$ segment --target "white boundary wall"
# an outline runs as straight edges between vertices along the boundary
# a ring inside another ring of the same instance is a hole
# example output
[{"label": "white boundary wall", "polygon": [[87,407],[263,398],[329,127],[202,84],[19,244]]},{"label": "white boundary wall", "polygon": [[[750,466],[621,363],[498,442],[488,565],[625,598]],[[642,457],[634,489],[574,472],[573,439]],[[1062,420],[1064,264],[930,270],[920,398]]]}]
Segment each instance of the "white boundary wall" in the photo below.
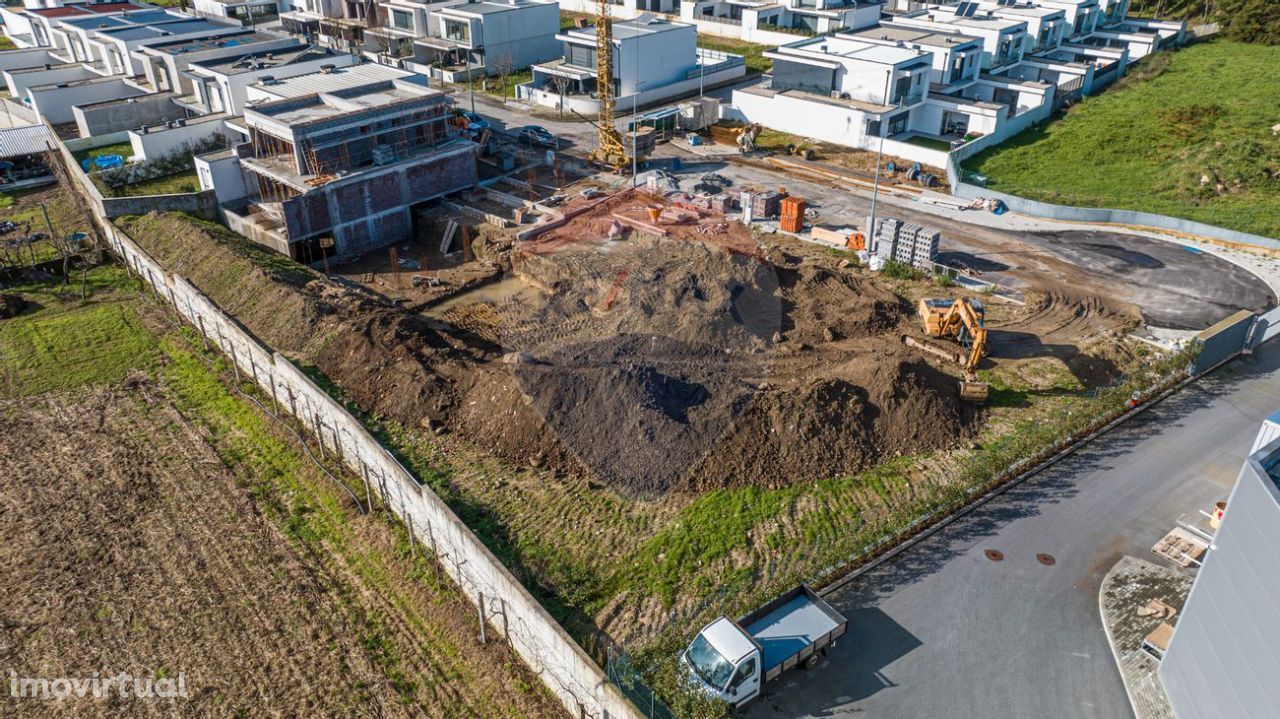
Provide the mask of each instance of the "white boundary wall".
[{"label": "white boundary wall", "polygon": [[580,719],[643,719],[643,715],[608,682],[603,671],[576,643],[525,588],[432,490],[422,485],[351,414],[283,356],[262,345],[184,278],[167,272],[113,224],[102,223],[111,248],[124,263],[153,287],[153,293],[171,303],[178,312],[231,359],[246,379],[251,379],[269,395],[274,403],[300,420],[319,440],[324,450],[335,454],[364,481],[367,494],[377,494],[406,525],[412,537],[436,553],[436,560],[475,605],[495,634],[506,639],[534,673],[564,705],[571,716]]}]

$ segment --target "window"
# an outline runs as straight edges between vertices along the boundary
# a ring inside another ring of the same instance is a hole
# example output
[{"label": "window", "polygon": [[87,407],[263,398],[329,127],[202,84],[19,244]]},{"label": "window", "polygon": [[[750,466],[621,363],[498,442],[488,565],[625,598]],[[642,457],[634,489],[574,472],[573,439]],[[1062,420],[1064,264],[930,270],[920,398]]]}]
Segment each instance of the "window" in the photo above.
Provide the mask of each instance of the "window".
[{"label": "window", "polygon": [[689,663],[695,672],[707,685],[719,691],[724,688],[733,670],[733,666],[700,634],[693,641],[686,654]]},{"label": "window", "polygon": [[751,657],[740,665],[731,682],[729,687],[736,689],[756,674],[756,657]]},{"label": "window", "polygon": [[595,69],[596,65],[596,55],[594,47],[570,43],[566,43],[564,56],[567,64],[576,67],[587,69]]},{"label": "window", "polygon": [[409,31],[413,31],[414,27],[413,18],[410,12],[398,10],[393,10],[391,14],[393,28]]},{"label": "window", "polygon": [[469,23],[462,21],[445,19],[444,28],[445,38],[460,42],[469,42]]},{"label": "window", "polygon": [[950,82],[955,82],[963,78],[966,56],[956,55],[952,57],[952,68],[950,78]]},{"label": "window", "polygon": [[904,112],[893,117],[888,120],[888,136],[896,135],[906,131],[910,113]]}]

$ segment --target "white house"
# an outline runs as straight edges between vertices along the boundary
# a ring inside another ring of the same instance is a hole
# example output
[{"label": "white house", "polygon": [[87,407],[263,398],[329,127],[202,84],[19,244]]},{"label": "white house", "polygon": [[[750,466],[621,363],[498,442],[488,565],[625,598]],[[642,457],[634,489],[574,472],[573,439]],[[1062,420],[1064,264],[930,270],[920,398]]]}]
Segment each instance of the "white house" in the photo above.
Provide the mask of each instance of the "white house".
[{"label": "white house", "polygon": [[[611,15],[618,19],[630,19],[645,13],[663,14],[671,19],[695,25],[699,33],[765,44],[783,44],[800,37],[868,27],[879,21],[885,0],[686,0],[611,0]],[[594,15],[596,11],[595,0],[559,0],[563,10]]]},{"label": "white house", "polygon": [[209,17],[227,18],[237,20],[252,27],[275,20],[282,9],[278,0],[194,0],[193,6],[197,13]]},{"label": "white house", "polygon": [[224,113],[241,116],[246,106],[246,87],[264,80],[271,81],[320,71],[324,69],[340,69],[359,63],[360,57],[326,48],[298,43],[293,48],[281,51],[257,52],[190,64],[186,74],[194,85],[194,95],[183,99],[183,104],[201,114]]},{"label": "white house", "polygon": [[957,36],[954,44],[924,32],[911,39],[904,35],[910,29],[885,26],[887,37],[874,30],[804,40],[764,53],[775,62],[771,83],[733,91],[733,106],[740,119],[817,140],[872,150],[882,145],[889,153],[937,166],[945,165],[948,144],[957,146],[981,137],[989,144],[1049,115],[1055,86],[1050,83],[994,77],[979,72],[980,39]]},{"label": "white house", "polygon": [[[620,108],[640,107],[698,92],[700,87],[705,88],[743,76],[746,72],[743,57],[697,48],[697,34],[694,25],[674,22],[651,15],[641,15],[635,19],[613,23],[613,79],[614,96]],[[563,55],[559,60],[533,65],[532,81],[516,88],[520,97],[539,105],[574,110],[584,114],[595,114],[599,108],[594,96],[598,81],[596,63],[596,27],[570,29],[556,37],[563,45]]]},{"label": "white house", "polygon": [[1061,44],[1066,38],[1070,25],[1063,9],[1038,5],[1033,3],[997,2],[990,0],[976,3],[980,12],[1008,20],[1025,22],[1027,27],[1024,51],[1027,54],[1049,50]]},{"label": "white house", "polygon": [[402,0],[386,0],[382,5],[386,14],[386,24],[366,32],[365,55],[381,62],[428,74],[448,82],[461,82],[472,74],[500,75],[529,68],[533,64],[553,59],[560,55],[561,44],[557,37],[560,19],[558,4],[553,0],[505,0],[453,1],[423,5]]},{"label": "white house", "polygon": [[956,13],[956,8],[952,6],[941,6],[896,16],[882,24],[978,37],[983,40],[984,51],[982,61],[982,68],[988,71],[1018,62],[1022,57],[1026,48],[1027,22],[1020,20],[1010,20],[988,14],[976,14],[972,16],[963,16]]},{"label": "white house", "polygon": [[931,85],[935,90],[948,91],[960,88],[977,80],[981,70],[981,60],[983,52],[983,41],[979,38],[949,33],[940,33],[913,28],[883,25],[845,35],[870,43],[910,48],[919,51],[929,53],[932,61]]}]

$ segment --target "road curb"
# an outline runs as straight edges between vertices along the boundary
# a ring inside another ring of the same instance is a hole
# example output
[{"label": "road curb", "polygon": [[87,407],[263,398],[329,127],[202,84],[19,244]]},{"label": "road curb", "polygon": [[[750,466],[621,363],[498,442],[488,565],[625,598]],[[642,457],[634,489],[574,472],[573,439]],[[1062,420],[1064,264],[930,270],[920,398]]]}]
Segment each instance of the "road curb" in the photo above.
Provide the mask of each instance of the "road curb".
[{"label": "road curb", "polygon": [[912,548],[1016,486],[1020,485],[1041,472],[1054,466],[1092,442],[1132,419],[1143,414],[1164,400],[1237,358],[1238,353],[1220,362],[1201,373],[1184,379],[1148,401],[1119,416],[1091,433],[1077,440],[1036,466],[1017,475],[984,493],[954,512],[940,519],[919,532],[908,537],[882,554],[827,583],[816,591],[821,596],[827,596],[846,586],[863,575],[887,563],[899,555]]}]

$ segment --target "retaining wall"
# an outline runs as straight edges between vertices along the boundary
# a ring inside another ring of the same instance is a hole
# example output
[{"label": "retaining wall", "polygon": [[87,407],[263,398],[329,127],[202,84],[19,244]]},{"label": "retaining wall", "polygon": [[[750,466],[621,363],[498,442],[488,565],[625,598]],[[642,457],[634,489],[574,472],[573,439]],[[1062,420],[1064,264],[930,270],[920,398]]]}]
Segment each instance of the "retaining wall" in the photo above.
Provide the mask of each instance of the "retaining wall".
[{"label": "retaining wall", "polygon": [[1033,216],[1064,221],[1132,225],[1173,231],[1208,239],[1225,246],[1264,251],[1270,254],[1280,254],[1280,240],[1238,231],[1181,218],[1132,210],[1064,206],[1032,200],[991,189],[962,182],[954,152],[946,168],[953,195],[961,199],[998,198],[1012,211]]},{"label": "retaining wall", "polygon": [[438,562],[476,606],[494,636],[504,638],[576,719],[644,719],[608,680],[602,669],[593,661],[441,499],[420,483],[342,406],[281,355],[260,344],[183,277],[165,271],[118,228],[103,221],[104,233],[113,251],[196,328],[230,358],[245,379],[251,379],[270,396],[274,405],[296,417],[317,437],[324,451],[335,454],[363,480],[366,499],[375,494],[407,525],[411,536],[435,553]]}]

